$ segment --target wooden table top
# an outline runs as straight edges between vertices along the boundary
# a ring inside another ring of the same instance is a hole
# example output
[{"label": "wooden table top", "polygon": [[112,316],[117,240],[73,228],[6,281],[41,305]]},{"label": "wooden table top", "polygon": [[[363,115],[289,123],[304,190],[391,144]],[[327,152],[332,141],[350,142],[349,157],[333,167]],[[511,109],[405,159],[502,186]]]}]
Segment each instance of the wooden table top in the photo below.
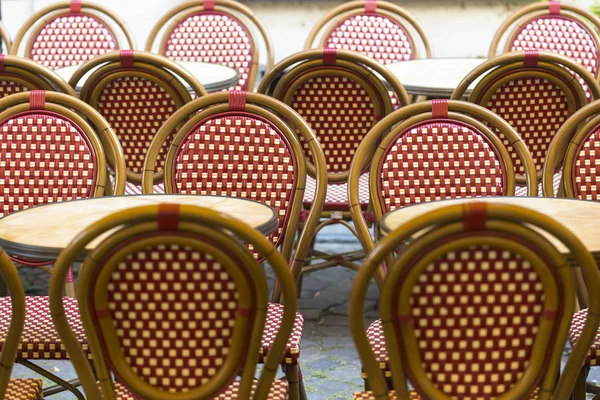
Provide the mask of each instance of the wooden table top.
[{"label": "wooden table top", "polygon": [[[274,208],[262,203],[240,198],[197,195],[141,195],[137,196],[110,196],[48,204],[12,213],[0,219],[0,246],[9,254],[34,260],[54,260],[78,233],[91,224],[112,213],[129,208],[160,203],[171,203],[200,206],[231,215],[267,235],[275,231],[278,225],[278,217]],[[89,243],[86,249],[91,251],[108,233]]]},{"label": "wooden table top", "polygon": [[[181,66],[187,70],[195,77],[196,77],[208,92],[223,90],[233,86],[237,84],[239,80],[239,73],[234,69],[223,65],[203,62],[175,61]],[[74,73],[79,68],[79,64],[66,67],[54,70],[61,78],[68,82]],[[83,84],[94,70],[92,70],[81,79],[79,83]],[[80,88],[77,88],[78,93]]]},{"label": "wooden table top", "polygon": [[[388,233],[398,227],[407,220],[416,218],[425,213],[445,206],[469,202],[480,201],[511,204],[533,209],[554,219],[572,231],[592,253],[600,253],[600,202],[596,202],[580,200],[536,197],[486,197],[474,199],[459,199],[436,201],[407,206],[387,213],[380,222],[381,231]],[[552,236],[548,236],[549,240],[564,254],[568,253],[567,249],[562,243]]]},{"label": "wooden table top", "polygon": [[[433,59],[421,59],[405,61],[387,64],[386,66],[400,81],[409,94],[433,97],[449,98],[454,90],[466,75],[478,66],[488,60],[485,58],[437,58]],[[468,95],[474,86],[474,84],[466,91],[465,95]]]}]

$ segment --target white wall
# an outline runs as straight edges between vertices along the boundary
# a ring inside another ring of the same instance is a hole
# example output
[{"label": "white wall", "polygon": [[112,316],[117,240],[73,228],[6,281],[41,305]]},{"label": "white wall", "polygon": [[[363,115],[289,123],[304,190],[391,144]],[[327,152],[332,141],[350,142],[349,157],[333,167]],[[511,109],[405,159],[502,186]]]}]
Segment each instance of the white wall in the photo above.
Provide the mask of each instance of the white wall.
[{"label": "white wall", "polygon": [[[404,0],[395,2],[409,11],[422,26],[431,43],[434,55],[438,57],[466,57],[485,56],[494,33],[504,19],[519,8],[529,3],[528,0]],[[303,49],[304,43],[310,29],[323,14],[342,1],[293,1],[275,0],[267,1],[251,0],[245,2],[267,26],[274,43],[276,61]],[[143,48],[147,35],[156,21],[165,11],[185,0],[93,0],[113,10],[124,20],[133,33],[139,48]],[[3,22],[13,37],[27,17],[36,10],[54,2],[54,0],[1,0]],[[573,2],[588,8],[595,0],[576,0]]]}]

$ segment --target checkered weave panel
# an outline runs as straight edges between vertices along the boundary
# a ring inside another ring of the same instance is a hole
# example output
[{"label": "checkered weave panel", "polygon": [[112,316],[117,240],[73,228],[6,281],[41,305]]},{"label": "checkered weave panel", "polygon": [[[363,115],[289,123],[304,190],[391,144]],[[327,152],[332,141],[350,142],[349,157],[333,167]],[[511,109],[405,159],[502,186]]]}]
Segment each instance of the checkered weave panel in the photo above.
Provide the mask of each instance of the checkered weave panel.
[{"label": "checkered weave panel", "polygon": [[212,12],[197,13],[181,21],[168,36],[165,46],[164,53],[168,58],[179,61],[201,61],[226,65],[237,70],[240,78],[237,86],[230,89],[241,90],[249,90],[248,81],[253,60],[254,52],[251,37],[239,20],[228,14],[211,11]]},{"label": "checkered weave panel", "polygon": [[[318,138],[326,159],[328,173],[335,173],[348,171],[356,149],[364,137],[376,122],[374,103],[379,100],[370,97],[366,89],[357,82],[342,76],[331,75],[312,78],[303,83],[294,94],[291,105],[309,124]],[[312,157],[307,144],[303,142],[305,153],[312,163]]]},{"label": "checkered weave panel", "polygon": [[[262,363],[265,361],[267,355],[273,344],[283,317],[284,306],[277,303],[269,303],[265,325],[262,338],[262,344],[259,362]],[[291,335],[287,343],[284,362],[289,365],[290,364],[294,365],[298,363],[298,359],[300,355],[300,347],[304,320],[301,314],[297,312]]]},{"label": "checkered weave panel", "polygon": [[293,160],[293,154],[282,134],[269,124],[257,119],[239,116],[214,118],[192,130],[181,143],[175,159],[175,174],[172,178],[177,193],[190,194],[223,195],[247,198],[260,201],[274,207],[279,216],[279,228],[268,237],[277,245],[285,226],[288,213],[295,189],[296,166]]},{"label": "checkered weave panel", "polygon": [[10,379],[5,393],[3,399],[6,400],[39,400],[43,399],[42,387],[42,383],[41,379]]},{"label": "checkered weave panel", "polygon": [[200,252],[189,247],[168,244],[148,247],[127,255],[113,272],[107,288],[107,306],[115,327],[126,360],[136,373],[149,384],[169,392],[184,392],[207,383],[219,372],[229,353],[238,305],[238,291],[234,280],[213,254]]},{"label": "checkered weave panel", "polygon": [[413,287],[404,289],[412,290],[411,303],[411,317],[424,369],[432,383],[451,397],[467,399],[493,399],[510,389],[523,375],[529,363],[532,348],[539,326],[545,296],[543,283],[533,267],[519,255],[504,249],[475,245],[442,256],[422,273]]},{"label": "checkered weave panel", "polygon": [[[572,346],[577,343],[583,331],[588,312],[589,310],[585,309],[579,311],[574,314],[572,320],[569,333],[569,339]],[[586,358],[585,365],[588,366],[595,366],[600,365],[600,331],[596,336]]]},{"label": "checkered weave panel", "polygon": [[[353,395],[353,400],[377,400],[373,392],[355,392]],[[408,393],[410,397],[408,400],[424,400],[424,397],[422,397],[416,392],[412,391]],[[537,388],[534,393],[528,396],[525,400],[538,400]],[[391,390],[388,394],[391,400],[398,400],[398,398],[395,391]],[[460,397],[461,400],[475,400],[480,398],[476,396],[475,397],[465,396],[467,397]]]},{"label": "checkered weave panel", "polygon": [[[562,177],[562,170],[553,175],[553,187],[554,197],[557,196],[561,181]],[[527,187],[519,185],[515,187],[515,196],[527,196]],[[538,187],[538,197],[543,197],[543,184],[539,182]]]},{"label": "checkered weave panel", "polygon": [[[346,182],[338,184],[329,184],[327,187],[326,200],[325,198],[324,210],[340,211],[349,211],[348,191],[348,187]],[[364,173],[359,180],[359,201],[362,208],[366,209],[369,203],[369,180],[368,173]],[[312,205],[316,188],[315,186],[316,182],[312,177],[307,177],[305,196],[303,202],[305,207],[308,208]]]},{"label": "checkered weave panel", "polygon": [[[127,170],[142,174],[145,156],[151,142],[160,127],[177,109],[176,103],[167,91],[155,81],[133,76],[113,80],[103,89],[98,99],[97,109],[104,116],[114,129],[123,148]],[[158,171],[162,170],[171,139],[163,145],[157,159]]]},{"label": "checkered weave panel", "polygon": [[10,77],[5,78],[2,76],[0,76],[0,99],[10,95],[28,91],[27,87],[20,83],[12,81]]},{"label": "checkered weave panel", "polygon": [[0,125],[0,190],[3,199],[0,214],[4,214],[41,204],[90,197],[94,195],[96,177],[95,154],[84,133],[69,121],[56,116],[39,113],[28,113],[12,117]]},{"label": "checkered weave panel", "polygon": [[573,170],[573,174],[574,178],[573,183],[575,195],[578,199],[592,200],[600,200],[600,194],[598,184],[600,181],[600,129],[594,129],[580,145],[574,161]]},{"label": "checkered weave panel", "polygon": [[[49,298],[45,296],[26,296],[26,320],[17,357],[24,359],[68,359],[67,353],[54,327],[49,308]],[[91,358],[79,312],[77,301],[73,298],[65,297],[63,303],[66,315],[70,325],[78,341],[87,355]],[[10,325],[11,309],[10,297],[1,297],[0,302],[0,339],[0,349],[3,344]]]},{"label": "checkered weave panel", "polygon": [[[486,107],[506,120],[518,133],[529,150],[534,161],[537,171],[541,170],[545,161],[548,147],[555,134],[570,115],[567,99],[562,90],[555,84],[545,79],[535,78],[512,80],[502,86],[492,95]],[[494,128],[495,133],[500,137],[510,154],[517,174],[524,174],[525,170],[517,153],[506,138],[498,129]]]},{"label": "checkered weave panel", "polygon": [[430,122],[413,128],[399,136],[389,148],[388,154],[382,159],[380,167],[381,193],[385,212],[411,204],[451,198],[486,196],[496,196],[504,194],[502,162],[495,150],[482,135],[469,127],[452,123]]},{"label": "checkered weave panel", "polygon": [[103,22],[94,16],[79,13],[77,14],[66,14],[53,19],[45,25],[34,40],[29,54],[30,58],[52,69],[81,64],[94,57],[113,50],[117,49],[117,42],[108,28]]},{"label": "checkered weave panel", "polygon": [[[134,183],[128,182],[126,183],[125,194],[128,195],[139,195],[143,193],[141,185],[138,185]],[[163,183],[160,183],[153,185],[153,193],[158,194],[164,194],[165,192],[164,184]]]}]

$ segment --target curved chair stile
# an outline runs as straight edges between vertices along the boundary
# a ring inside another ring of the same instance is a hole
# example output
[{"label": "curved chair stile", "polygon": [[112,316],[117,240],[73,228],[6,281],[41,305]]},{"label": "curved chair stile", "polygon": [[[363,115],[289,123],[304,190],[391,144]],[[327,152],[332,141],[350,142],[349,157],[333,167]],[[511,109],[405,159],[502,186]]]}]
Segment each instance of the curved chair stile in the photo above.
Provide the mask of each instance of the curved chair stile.
[{"label": "curved chair stile", "polygon": [[6,29],[1,23],[0,26],[0,39],[2,42],[2,47],[0,50],[3,50],[4,54],[9,54],[12,46],[12,41],[10,35]]},{"label": "curved chair stile", "polygon": [[62,78],[53,71],[34,61],[21,57],[9,55],[0,55],[0,96],[3,97],[25,91],[36,90],[58,91],[76,97],[76,92]]}]

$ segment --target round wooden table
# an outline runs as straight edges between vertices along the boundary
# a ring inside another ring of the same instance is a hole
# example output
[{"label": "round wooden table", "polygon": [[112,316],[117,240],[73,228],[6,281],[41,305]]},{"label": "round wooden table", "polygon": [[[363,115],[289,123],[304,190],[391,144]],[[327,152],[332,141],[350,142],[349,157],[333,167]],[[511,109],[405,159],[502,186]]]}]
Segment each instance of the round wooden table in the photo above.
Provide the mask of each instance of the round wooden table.
[{"label": "round wooden table", "polygon": [[[504,203],[529,208],[542,213],[554,219],[572,231],[582,242],[598,261],[600,257],[600,226],[597,222],[600,218],[600,202],[596,202],[572,199],[547,198],[539,197],[487,197],[474,199],[459,199],[436,201],[407,206],[387,213],[380,222],[380,228],[385,234],[397,228],[406,221],[416,218],[429,211],[450,205],[478,201]],[[564,254],[568,254],[568,250],[562,243],[552,236],[547,235],[548,239]]]},{"label": "round wooden table", "polygon": [[[386,66],[400,81],[409,94],[440,98],[450,98],[454,90],[466,75],[475,68],[487,60],[486,58],[437,58],[435,59],[420,59],[387,64]],[[465,95],[470,94],[472,87],[466,91]]]},{"label": "round wooden table", "polygon": [[[187,70],[198,79],[208,92],[212,92],[226,89],[237,84],[239,80],[239,76],[238,71],[230,67],[218,64],[199,62],[175,61],[180,65]],[[54,70],[61,78],[68,82],[74,73],[79,68],[79,64],[66,67]],[[80,80],[79,84],[83,84],[88,78],[94,70],[88,73]],[[76,87],[76,91],[80,92],[80,87]]]},{"label": "round wooden table", "polygon": [[[275,231],[278,225],[278,217],[274,208],[259,202],[240,198],[200,195],[141,195],[137,196],[118,196],[84,199],[43,205],[9,214],[0,219],[0,245],[8,254],[33,260],[54,260],[79,232],[91,224],[112,213],[129,208],[160,203],[173,203],[200,206],[231,215],[267,235]],[[90,242],[86,249],[91,251],[109,232]]]}]

